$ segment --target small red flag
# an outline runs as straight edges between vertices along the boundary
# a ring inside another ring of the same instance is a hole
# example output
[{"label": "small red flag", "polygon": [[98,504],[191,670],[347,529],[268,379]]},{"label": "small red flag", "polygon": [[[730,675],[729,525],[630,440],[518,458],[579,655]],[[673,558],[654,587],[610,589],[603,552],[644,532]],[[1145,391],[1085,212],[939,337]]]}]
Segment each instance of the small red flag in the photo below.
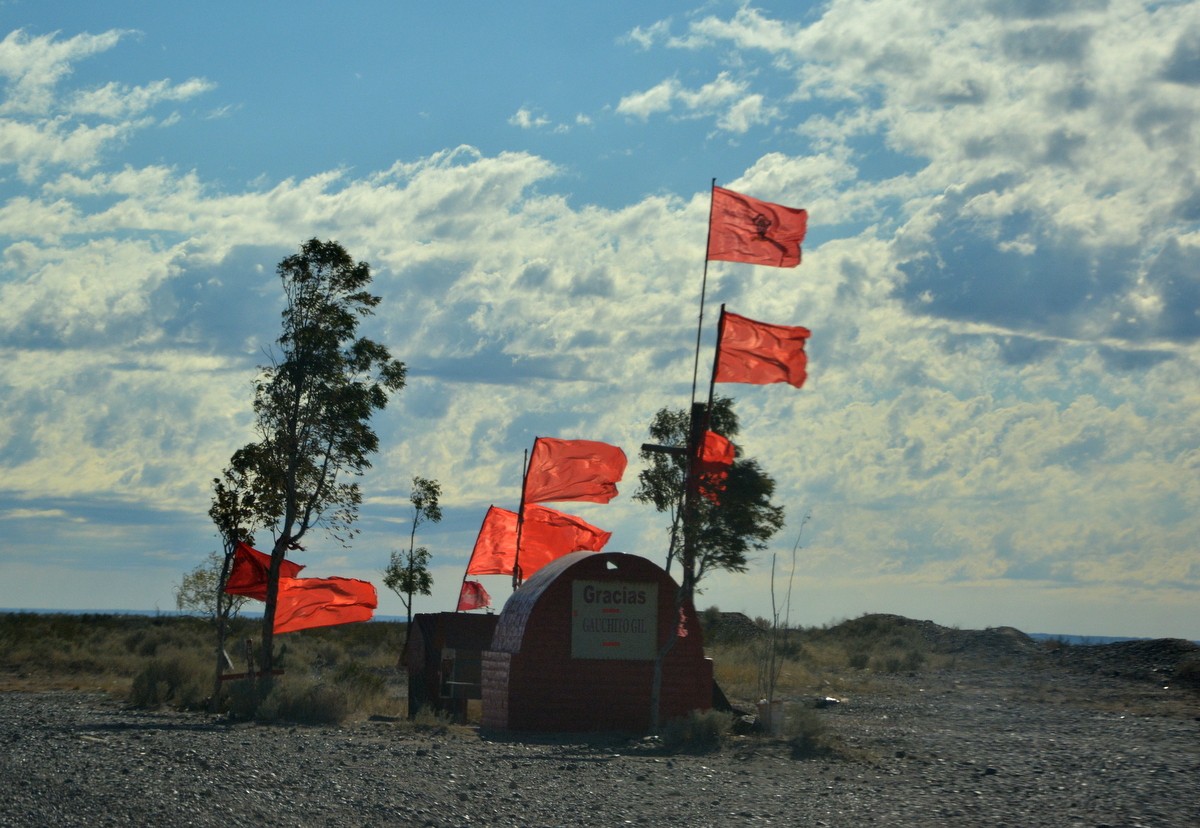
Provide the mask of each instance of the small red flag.
[{"label": "small red flag", "polygon": [[277,634],[311,628],[370,620],[377,605],[377,594],[374,586],[369,582],[345,578],[298,578],[280,577],[273,632]]},{"label": "small red flag", "polygon": [[767,384],[785,382],[799,389],[807,377],[805,343],[811,332],[805,327],[776,325],[759,322],[726,311],[722,307],[714,381],[756,384]]},{"label": "small red flag", "polygon": [[807,214],[805,210],[770,203],[714,186],[712,193],[712,208],[708,244],[708,259],[757,264],[778,267],[794,267],[800,264],[802,243],[806,234]]},{"label": "small red flag", "polygon": [[535,442],[526,476],[524,502],[528,504],[549,501],[586,501],[606,503],[618,494],[616,484],[622,477],[627,464],[626,456],[621,448],[601,442],[586,440],[567,440],[538,437]]},{"label": "small red flag", "polygon": [[[527,578],[547,563],[573,551],[601,551],[612,534],[593,526],[580,518],[551,508],[531,504],[526,507],[522,528],[519,563],[523,577]],[[491,506],[486,515],[466,570],[467,575],[511,575],[517,558],[517,513]]]},{"label": "small red flag", "polygon": [[456,611],[467,611],[491,606],[491,599],[481,583],[477,581],[464,580],[461,589]]},{"label": "small red flag", "polygon": [[696,468],[700,493],[714,503],[719,503],[719,494],[725,490],[728,473],[735,459],[735,445],[723,436],[711,431],[705,431]]},{"label": "small red flag", "polygon": [[[271,557],[251,547],[243,542],[238,542],[235,548],[233,562],[224,590],[227,594],[243,596],[266,601],[267,581]],[[295,578],[304,567],[284,558],[279,569],[280,577]]]}]

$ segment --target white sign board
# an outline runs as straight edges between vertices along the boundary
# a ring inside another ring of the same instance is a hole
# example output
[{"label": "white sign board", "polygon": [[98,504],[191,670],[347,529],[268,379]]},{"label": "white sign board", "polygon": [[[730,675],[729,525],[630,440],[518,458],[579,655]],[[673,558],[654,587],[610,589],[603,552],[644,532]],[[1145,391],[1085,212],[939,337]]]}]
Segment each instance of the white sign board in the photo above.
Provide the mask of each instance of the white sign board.
[{"label": "white sign board", "polygon": [[573,658],[652,660],[656,654],[658,599],[656,583],[577,580],[573,582],[571,654]]}]

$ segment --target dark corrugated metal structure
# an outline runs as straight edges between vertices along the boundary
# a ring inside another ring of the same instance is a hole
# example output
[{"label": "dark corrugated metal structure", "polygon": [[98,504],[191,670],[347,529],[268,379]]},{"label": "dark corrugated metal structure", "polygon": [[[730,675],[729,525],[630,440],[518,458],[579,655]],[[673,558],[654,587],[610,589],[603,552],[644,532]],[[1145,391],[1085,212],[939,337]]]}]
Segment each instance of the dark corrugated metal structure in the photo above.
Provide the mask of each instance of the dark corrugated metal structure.
[{"label": "dark corrugated metal structure", "polygon": [[467,700],[481,698],[481,654],[489,645],[499,616],[444,612],[431,614],[416,614],[413,618],[405,660],[409,683],[409,717],[413,717],[424,706],[438,712],[448,712],[456,720],[465,721]]},{"label": "dark corrugated metal structure", "polygon": [[[677,585],[665,571],[645,558],[623,553],[575,552],[544,566],[508,599],[499,619],[490,648],[483,653],[483,726],[488,729],[543,732],[582,731],[646,732],[652,727],[651,702],[655,657],[681,623],[676,606]],[[660,722],[712,707],[713,677],[711,661],[704,657],[702,634],[693,607],[685,605],[683,631],[664,660],[660,701]]]}]

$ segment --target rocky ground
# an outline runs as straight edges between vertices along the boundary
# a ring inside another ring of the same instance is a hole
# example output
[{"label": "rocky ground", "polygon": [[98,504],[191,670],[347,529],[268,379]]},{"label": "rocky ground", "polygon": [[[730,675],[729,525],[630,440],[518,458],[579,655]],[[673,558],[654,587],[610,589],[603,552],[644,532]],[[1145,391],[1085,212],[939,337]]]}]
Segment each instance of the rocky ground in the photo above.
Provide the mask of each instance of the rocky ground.
[{"label": "rocky ground", "polygon": [[134,710],[99,694],[0,693],[0,826],[192,825],[403,826],[704,826],[775,825],[818,826],[1200,826],[1200,690],[1174,681],[1180,660],[1195,658],[1195,646],[1184,642],[1137,642],[1099,647],[1036,648],[1016,631],[990,631],[938,645],[983,656],[969,665],[939,672],[873,676],[860,694],[814,710],[812,698],[790,700],[793,715],[816,717],[834,750],[814,750],[801,738],[734,737],[718,752],[671,755],[652,739],[506,738],[467,728],[417,728],[405,722],[369,721],[343,727],[306,727],[236,723],[204,714]]}]

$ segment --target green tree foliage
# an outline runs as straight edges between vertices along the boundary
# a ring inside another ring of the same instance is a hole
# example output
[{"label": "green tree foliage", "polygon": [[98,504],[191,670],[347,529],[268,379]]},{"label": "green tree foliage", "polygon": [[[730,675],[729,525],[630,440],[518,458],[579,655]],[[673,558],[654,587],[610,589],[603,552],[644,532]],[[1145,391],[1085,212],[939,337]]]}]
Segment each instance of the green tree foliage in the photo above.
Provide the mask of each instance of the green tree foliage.
[{"label": "green tree foliage", "polygon": [[362,498],[356,478],[371,466],[369,457],[378,450],[379,440],[369,421],[374,413],[385,408],[391,394],[405,386],[406,366],[392,357],[385,346],[358,334],[358,325],[381,301],[367,290],[372,278],[368,263],[355,261],[340,244],[312,239],[302,245],[299,253],[283,258],[277,269],[285,294],[281,333],[255,385],[254,410],[257,439],[233,453],[231,472],[245,479],[254,524],[270,528],[274,537],[263,624],[261,669],[270,670],[279,567],[288,551],[296,548],[309,531],[320,524],[344,544],[356,533],[354,525]]},{"label": "green tree foliage", "polygon": [[[771,503],[776,483],[755,460],[743,457],[739,448],[718,504],[703,497],[694,497],[695,525],[695,558],[691,578],[686,572],[681,582],[694,588],[712,570],[746,572],[749,551],[765,549],[768,540],[784,525],[784,508]],[[669,539],[666,564],[668,572],[675,560],[682,560],[684,538],[683,525],[686,489],[686,453],[671,453],[644,449],[639,453],[646,466],[639,474],[639,484],[633,498],[669,515]],[[649,429],[651,441],[658,446],[686,448],[691,427],[690,411],[665,408],[655,414]],[[709,428],[734,442],[739,431],[739,422],[730,397],[715,397],[709,417]]]},{"label": "green tree foliage", "polygon": [[176,607],[180,611],[204,616],[215,621],[222,617],[227,618],[236,617],[247,599],[241,596],[224,595],[222,591],[223,587],[223,570],[225,566],[225,556],[214,551],[209,553],[204,562],[183,576],[175,591]]},{"label": "green tree foliage", "polygon": [[210,709],[214,712],[218,709],[222,688],[220,678],[226,661],[225,646],[228,622],[248,599],[241,596],[228,595],[224,591],[231,570],[236,546],[240,541],[253,546],[254,538],[251,528],[259,519],[254,509],[255,496],[249,490],[249,480],[246,473],[233,468],[226,468],[220,477],[213,479],[214,496],[208,513],[213,521],[223,542],[224,554],[216,574],[216,583],[211,585],[215,593],[214,602],[216,609],[216,638],[214,684],[210,700]]},{"label": "green tree foliage", "polygon": [[414,476],[410,498],[414,509],[410,533],[410,544],[407,552],[392,551],[389,564],[384,573],[384,584],[401,598],[411,625],[413,595],[430,596],[433,580],[428,568],[431,553],[424,547],[415,547],[415,537],[418,526],[424,522],[439,523],[442,517],[439,503],[441,488],[437,481]]}]

